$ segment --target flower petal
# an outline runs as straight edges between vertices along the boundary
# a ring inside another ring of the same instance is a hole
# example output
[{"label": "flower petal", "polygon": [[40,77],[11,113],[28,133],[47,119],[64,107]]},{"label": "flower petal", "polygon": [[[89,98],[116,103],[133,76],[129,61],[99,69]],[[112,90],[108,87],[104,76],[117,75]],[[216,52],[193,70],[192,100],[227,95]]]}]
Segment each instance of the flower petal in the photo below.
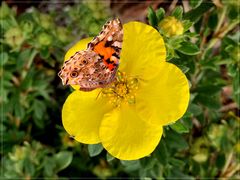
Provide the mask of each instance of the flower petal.
[{"label": "flower petal", "polygon": [[162,132],[162,127],[158,125],[153,125],[147,122],[142,120],[136,113],[134,107],[127,105],[122,105],[120,108],[116,109],[109,113],[105,114],[104,118],[100,126],[99,135],[103,145],[106,150],[113,156],[120,159],[125,160],[133,160],[141,158],[150,154],[155,149],[159,142],[161,138]]},{"label": "flower petal", "polygon": [[77,51],[84,50],[87,48],[87,44],[94,38],[92,37],[88,37],[90,38],[86,38],[79,41],[70,48],[65,55],[64,60],[65,61],[67,60],[77,52]]},{"label": "flower petal", "polygon": [[[64,60],[65,61],[69,59],[70,59],[70,57],[74,55],[77,51],[85,50],[87,48],[87,44],[94,38],[90,37],[88,38],[86,38],[79,41],[70,48],[65,55]],[[78,85],[71,85],[75,90],[79,90],[80,88],[80,86]]]},{"label": "flower petal", "polygon": [[120,71],[125,72],[130,75],[134,77],[140,77],[144,79],[148,79],[152,77],[156,74],[156,70],[157,70],[160,63],[165,61],[166,57],[166,51],[163,39],[158,31],[152,27],[148,25],[138,22],[130,22],[123,25],[123,30],[124,34],[123,38],[122,51],[120,55],[120,68],[119,66]]},{"label": "flower petal", "polygon": [[105,113],[111,110],[112,108],[106,101],[106,99],[100,97],[96,98],[100,92],[99,90],[95,90],[90,92],[75,91],[69,95],[63,106],[62,113],[62,117],[63,125],[67,132],[77,140],[77,141],[88,144],[94,144],[100,142],[99,135],[99,127],[102,119]]},{"label": "flower petal", "polygon": [[158,71],[158,75],[152,79],[148,81],[141,82],[139,89],[136,96],[136,108],[140,116],[145,120],[149,120],[150,122],[155,124],[166,125],[176,121],[177,120],[182,117],[186,110],[188,106],[190,94],[189,91],[189,86],[188,81],[186,77],[182,71],[174,65],[170,63],[164,62],[166,63],[161,63],[161,67]]}]

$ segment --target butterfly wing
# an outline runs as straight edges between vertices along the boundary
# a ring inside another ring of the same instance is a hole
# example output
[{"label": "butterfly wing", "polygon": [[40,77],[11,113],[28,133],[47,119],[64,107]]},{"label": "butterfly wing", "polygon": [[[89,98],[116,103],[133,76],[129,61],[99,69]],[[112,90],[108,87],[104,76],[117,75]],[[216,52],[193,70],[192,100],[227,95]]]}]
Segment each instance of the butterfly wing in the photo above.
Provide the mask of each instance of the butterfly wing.
[{"label": "butterfly wing", "polygon": [[119,59],[123,37],[123,31],[121,23],[119,19],[115,19],[108,22],[104,25],[103,29],[98,36],[95,37],[88,45],[87,50],[83,51],[76,52],[69,60],[64,63],[63,67],[59,73],[59,75],[62,80],[63,84],[80,85],[80,90],[86,91],[90,91],[97,88],[106,86],[111,83],[114,79],[118,68],[119,63]]}]

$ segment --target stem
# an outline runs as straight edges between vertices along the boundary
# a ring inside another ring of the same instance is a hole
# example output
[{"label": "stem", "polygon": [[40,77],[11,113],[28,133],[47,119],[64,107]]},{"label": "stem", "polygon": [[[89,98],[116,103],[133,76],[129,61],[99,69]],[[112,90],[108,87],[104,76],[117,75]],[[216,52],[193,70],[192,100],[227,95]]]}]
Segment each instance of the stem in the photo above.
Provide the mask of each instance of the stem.
[{"label": "stem", "polygon": [[236,20],[231,23],[232,24],[227,25],[221,29],[219,30],[220,31],[215,33],[215,37],[212,39],[211,40],[208,45],[205,49],[203,53],[202,58],[204,58],[206,54],[206,53],[210,48],[214,47],[215,44],[220,40],[230,31],[235,28],[236,25],[239,24],[240,20]]},{"label": "stem", "polygon": [[224,7],[221,13],[220,18],[218,22],[217,26],[215,30],[214,35],[214,37],[216,33],[220,31],[219,30],[221,26],[222,25],[226,15],[227,9],[228,8]]},{"label": "stem", "polygon": [[226,171],[230,164],[232,160],[233,154],[233,152],[230,152],[229,156],[228,154],[227,160],[221,172],[221,175],[225,174]]},{"label": "stem", "polygon": [[227,173],[227,178],[230,177],[232,177],[236,172],[240,170],[240,165],[236,165],[231,171]]}]

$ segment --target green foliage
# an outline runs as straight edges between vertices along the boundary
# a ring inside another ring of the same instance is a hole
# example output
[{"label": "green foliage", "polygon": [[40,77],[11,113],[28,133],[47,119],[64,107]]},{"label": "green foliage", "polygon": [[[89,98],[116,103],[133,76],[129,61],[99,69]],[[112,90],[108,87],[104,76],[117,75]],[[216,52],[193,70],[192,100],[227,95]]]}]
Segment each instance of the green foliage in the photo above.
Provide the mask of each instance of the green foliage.
[{"label": "green foliage", "polygon": [[73,156],[72,151],[66,151],[66,148],[76,146],[66,134],[62,127],[60,113],[61,115],[61,105],[69,92],[60,86],[60,80],[56,75],[62,64],[64,54],[68,45],[75,40],[76,34],[79,39],[87,35],[95,35],[109,16],[104,10],[107,6],[99,3],[98,6],[101,10],[95,12],[95,7],[92,7],[93,3],[81,3],[75,6],[66,6],[60,14],[54,9],[43,13],[33,7],[18,15],[17,9],[11,8],[3,1],[0,8],[1,40],[1,50],[0,54],[1,62],[0,74],[1,94],[0,100],[1,112],[1,145],[2,143],[1,154],[3,161],[2,166],[4,169],[0,177],[4,179],[7,178],[15,179],[22,178],[28,179],[35,178],[57,178],[61,172],[71,164]]},{"label": "green foliage", "polygon": [[161,18],[163,11],[159,11],[158,16],[156,14],[152,8],[153,7],[149,7],[148,10],[148,17],[150,25],[153,25],[151,26],[156,27],[159,19],[161,19]]},{"label": "green foliage", "polygon": [[90,157],[93,157],[98,155],[102,152],[103,148],[101,144],[91,144],[89,145],[88,146],[88,150]]},{"label": "green foliage", "polygon": [[[185,14],[182,5],[178,6],[170,12],[162,8],[155,10],[149,6],[147,16],[150,25],[157,29],[164,39],[167,50],[167,61],[176,65],[185,73],[189,80],[191,96],[188,109],[184,116],[177,122],[164,127],[163,137],[153,153],[149,156],[135,161],[120,161],[109,154],[104,150],[101,144],[83,145],[73,140],[62,127],[60,114],[62,105],[70,91],[61,86],[57,73],[61,66],[66,49],[76,41],[84,37],[96,35],[110,15],[109,5],[99,1],[83,2],[72,6],[60,3],[61,12],[52,6],[47,10],[31,8],[19,14],[16,8],[10,8],[4,1],[0,8],[0,19],[1,29],[0,44],[1,50],[0,55],[1,63],[0,74],[1,94],[0,98],[1,114],[1,155],[2,161],[0,179],[17,179],[52,178],[89,177],[102,179],[119,177],[134,178],[170,179],[175,178],[179,179],[228,178],[235,179],[239,178],[239,157],[240,153],[239,132],[239,120],[240,87],[239,82],[240,56],[239,31],[237,27],[239,20],[238,5],[231,1],[224,1],[223,7],[209,2],[190,0],[191,10]],[[166,37],[159,24],[168,14],[175,17],[182,25],[184,30],[181,34]]]},{"label": "green foliage", "polygon": [[[182,178],[187,179],[196,178],[230,178],[240,178],[237,174],[239,170],[239,149],[235,148],[239,146],[239,133],[236,133],[239,126],[239,118],[236,114],[239,112],[239,58],[239,31],[236,30],[238,20],[234,19],[239,16],[232,11],[232,5],[226,6],[219,10],[213,3],[195,3],[195,1],[191,1],[191,5],[195,8],[184,14],[181,7],[177,7],[172,11],[171,15],[181,21],[184,27],[184,33],[179,35],[172,36],[168,36],[161,30],[161,26],[155,28],[162,34],[166,44],[167,50],[167,60],[172,63],[176,64],[188,76],[191,89],[191,98],[188,110],[182,118],[175,123],[164,128],[164,137],[152,155],[148,160],[160,165],[158,176],[152,172],[154,166],[144,175],[153,178]],[[230,100],[235,101],[233,109],[223,111],[225,103]],[[226,101],[221,93],[225,89],[234,89]],[[162,21],[164,17],[164,13],[160,13],[160,19],[156,24]],[[227,22],[230,23],[224,27],[221,25]],[[154,11],[152,11],[150,16],[154,17]],[[156,14],[160,10],[156,10]],[[191,27],[191,32],[188,31]],[[235,103],[238,103],[237,107]],[[157,157],[157,163],[155,158]]]},{"label": "green foliage", "polygon": [[33,177],[41,177],[42,174],[45,177],[57,177],[57,172],[67,167],[70,163],[72,159],[72,153],[67,151],[60,151],[59,153],[55,154],[53,150],[46,148],[38,142],[33,141],[31,146],[28,142],[24,142],[23,146],[15,145],[13,151],[3,158],[3,175],[0,177],[3,178],[15,179],[22,178],[27,179]]}]

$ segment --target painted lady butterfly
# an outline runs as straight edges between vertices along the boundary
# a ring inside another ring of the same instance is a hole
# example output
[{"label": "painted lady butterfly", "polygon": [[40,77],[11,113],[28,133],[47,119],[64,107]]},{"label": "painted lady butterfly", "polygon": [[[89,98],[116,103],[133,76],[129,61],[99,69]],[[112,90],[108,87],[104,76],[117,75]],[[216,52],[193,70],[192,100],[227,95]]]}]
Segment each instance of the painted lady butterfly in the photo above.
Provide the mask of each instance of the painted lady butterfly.
[{"label": "painted lady butterfly", "polygon": [[88,45],[86,50],[81,51],[77,51],[69,60],[65,61],[63,66],[60,72],[59,71],[59,76],[62,80],[63,85],[80,85],[80,90],[85,91],[90,91],[100,87],[105,87],[114,81],[119,64],[119,60],[123,38],[123,30],[122,25],[119,19],[114,19],[109,21],[104,25],[102,30]]}]

